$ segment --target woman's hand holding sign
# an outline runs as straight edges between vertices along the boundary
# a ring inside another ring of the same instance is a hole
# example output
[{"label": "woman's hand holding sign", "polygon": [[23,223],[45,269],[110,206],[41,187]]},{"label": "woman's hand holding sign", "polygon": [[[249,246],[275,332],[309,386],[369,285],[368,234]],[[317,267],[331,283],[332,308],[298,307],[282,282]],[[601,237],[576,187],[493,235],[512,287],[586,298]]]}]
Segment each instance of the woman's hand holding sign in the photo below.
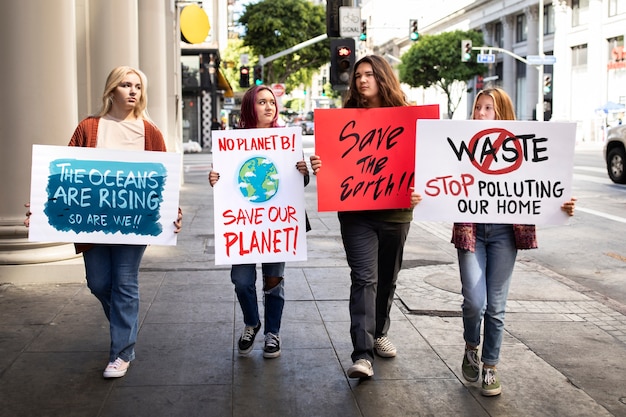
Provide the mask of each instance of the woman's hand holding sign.
[{"label": "woman's hand holding sign", "polygon": [[574,216],[575,207],[575,203],[577,200],[576,198],[572,197],[569,201],[565,202],[560,208],[570,216]]},{"label": "woman's hand holding sign", "polygon": [[321,168],[322,164],[321,158],[317,155],[311,155],[310,157],[311,167],[314,175],[316,175],[320,168]]},{"label": "woman's hand holding sign", "polygon": [[414,188],[412,186],[411,190],[412,190],[410,202],[410,208],[412,209],[416,207],[422,200],[422,196],[419,194],[414,192]]}]

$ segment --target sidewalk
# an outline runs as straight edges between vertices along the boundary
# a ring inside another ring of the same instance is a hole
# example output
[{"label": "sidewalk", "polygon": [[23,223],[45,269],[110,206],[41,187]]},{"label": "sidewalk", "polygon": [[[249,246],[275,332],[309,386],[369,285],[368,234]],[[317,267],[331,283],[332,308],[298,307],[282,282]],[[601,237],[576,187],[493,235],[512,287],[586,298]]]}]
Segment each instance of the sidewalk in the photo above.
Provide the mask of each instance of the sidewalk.
[{"label": "sidewalk", "polygon": [[345,262],[336,213],[318,213],[314,188],[306,188],[307,208],[313,229],[308,235],[308,261],[286,264],[286,302],[282,328],[282,355],[276,359],[262,358],[262,337],[257,337],[254,351],[247,357],[239,356],[235,347],[243,325],[227,267],[213,265],[212,193],[206,178],[210,155],[185,155],[186,179],[181,196],[185,224],[176,247],[149,247],[141,269],[141,322],[135,360],[125,378],[105,381],[101,376],[107,360],[108,325],[98,303],[82,281],[82,264],[79,258],[74,263],[75,277],[54,277],[58,270],[67,275],[67,266],[46,265],[45,274],[57,283],[16,283],[0,285],[0,417],[37,416],[89,417],[120,416],[312,417],[461,416],[626,416],[626,317],[617,309],[564,277],[535,264],[522,254],[518,258],[508,305],[505,336],[499,369],[504,391],[500,397],[481,397],[479,384],[465,382],[460,373],[463,345],[460,311],[461,297],[454,249],[449,242],[450,224],[413,223],[405,249],[405,261],[399,279],[389,336],[399,350],[396,359],[376,358],[373,378],[361,381],[347,378],[344,371],[351,365],[348,304],[350,272]]}]

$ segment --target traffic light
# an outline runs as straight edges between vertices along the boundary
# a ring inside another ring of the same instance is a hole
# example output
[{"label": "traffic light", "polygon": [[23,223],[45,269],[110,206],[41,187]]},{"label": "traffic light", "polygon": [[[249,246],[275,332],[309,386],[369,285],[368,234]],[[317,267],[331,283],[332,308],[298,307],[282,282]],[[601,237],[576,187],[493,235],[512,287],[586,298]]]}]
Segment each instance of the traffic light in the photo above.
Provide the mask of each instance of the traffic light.
[{"label": "traffic light", "polygon": [[354,38],[345,38],[341,39],[331,39],[331,57],[330,80],[333,89],[338,90],[347,90],[350,83],[350,74],[355,62],[355,42]]},{"label": "traffic light", "polygon": [[263,67],[260,65],[255,65],[253,71],[254,81],[255,85],[262,85],[263,83]]},{"label": "traffic light", "polygon": [[416,19],[410,19],[409,24],[409,39],[414,42],[418,40],[419,39],[418,24],[418,20]]},{"label": "traffic light", "polygon": [[366,41],[367,39],[367,20],[365,19],[364,18],[361,22],[361,32],[359,38],[360,41]]},{"label": "traffic light", "polygon": [[249,76],[250,76],[249,71],[249,67],[247,66],[241,66],[240,69],[240,73],[239,86],[242,88],[246,88],[250,87]]},{"label": "traffic light", "polygon": [[543,87],[544,94],[548,94],[551,92],[552,84],[552,75],[550,74],[544,74],[544,89]]},{"label": "traffic light", "polygon": [[463,39],[461,45],[461,58],[462,62],[468,62],[471,60],[472,54],[472,40],[467,39]]}]

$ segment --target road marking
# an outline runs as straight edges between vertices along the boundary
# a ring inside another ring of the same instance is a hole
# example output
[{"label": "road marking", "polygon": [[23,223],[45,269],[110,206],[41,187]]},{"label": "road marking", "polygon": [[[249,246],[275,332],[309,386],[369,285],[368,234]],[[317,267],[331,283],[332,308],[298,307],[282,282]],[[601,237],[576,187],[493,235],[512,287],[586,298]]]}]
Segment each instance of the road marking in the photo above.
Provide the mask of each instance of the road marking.
[{"label": "road marking", "polygon": [[607,173],[606,168],[601,168],[585,166],[574,166],[574,170],[588,171],[602,174],[606,174]]},{"label": "road marking", "polygon": [[576,206],[575,210],[605,218],[611,220],[623,223],[626,223],[626,218],[616,216],[605,213],[591,209],[583,208]]},{"label": "road marking", "polygon": [[607,179],[589,175],[580,174],[574,173],[573,176],[574,179],[579,180],[597,183],[600,184],[604,184],[609,185],[613,183],[607,178]]},{"label": "road marking", "polygon": [[191,172],[195,172],[199,171],[208,172],[212,169],[211,165],[184,165],[184,172],[186,173]]}]

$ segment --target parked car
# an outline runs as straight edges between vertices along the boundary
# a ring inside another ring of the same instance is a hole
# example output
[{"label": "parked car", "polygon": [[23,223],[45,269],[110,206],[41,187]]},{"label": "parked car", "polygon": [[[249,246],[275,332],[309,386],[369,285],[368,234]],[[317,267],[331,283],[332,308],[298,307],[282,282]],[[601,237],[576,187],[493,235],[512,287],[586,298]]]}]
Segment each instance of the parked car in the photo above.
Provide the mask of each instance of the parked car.
[{"label": "parked car", "polygon": [[202,152],[202,148],[200,144],[198,142],[194,141],[187,141],[182,144],[184,153],[198,153]]},{"label": "parked car", "polygon": [[303,132],[303,135],[313,135],[314,133],[314,122],[312,121],[303,121],[301,124]]},{"label": "parked car", "polygon": [[626,184],[626,173],[625,169],[626,157],[626,125],[619,125],[613,127],[608,130],[607,139],[603,149],[605,161],[606,161],[608,175],[613,182],[620,184]]}]

